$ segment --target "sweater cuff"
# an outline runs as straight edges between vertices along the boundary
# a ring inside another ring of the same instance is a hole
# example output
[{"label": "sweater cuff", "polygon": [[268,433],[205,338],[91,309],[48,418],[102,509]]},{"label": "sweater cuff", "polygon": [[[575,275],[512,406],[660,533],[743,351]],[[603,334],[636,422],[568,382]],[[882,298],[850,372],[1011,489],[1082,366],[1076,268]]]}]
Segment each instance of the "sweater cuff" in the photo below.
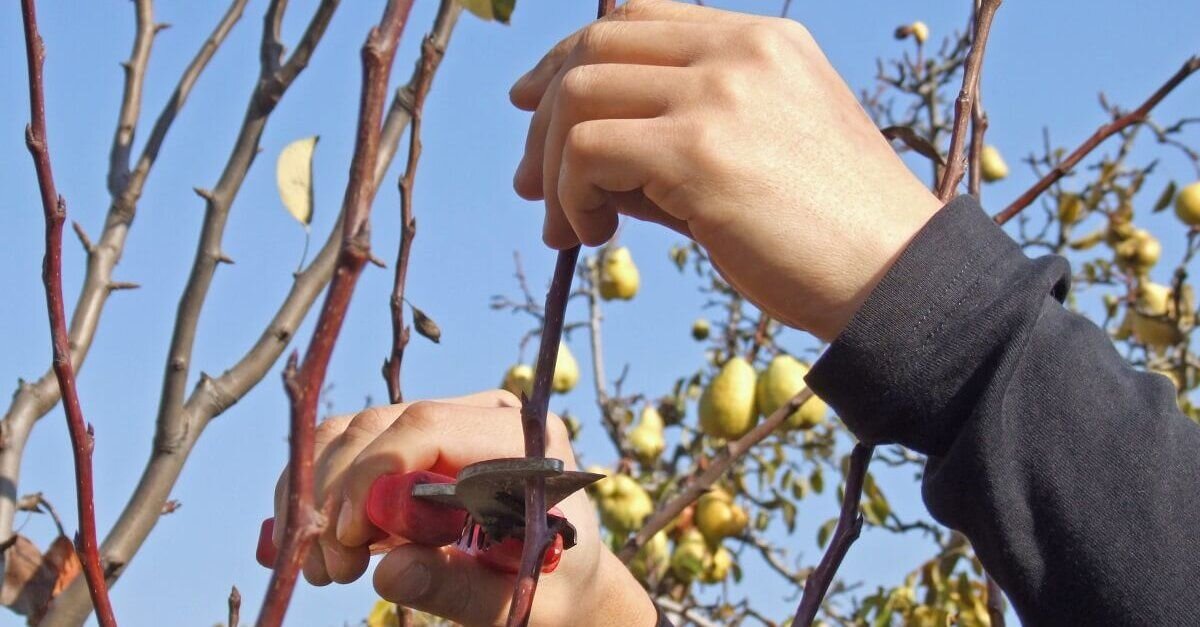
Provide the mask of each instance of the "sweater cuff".
[{"label": "sweater cuff", "polygon": [[1066,281],[1041,280],[1041,286],[1023,284],[1022,276],[1067,276],[1067,272],[1038,272],[1030,265],[1045,265],[1025,258],[1019,247],[985,214],[974,198],[963,194],[946,205],[927,223],[809,373],[807,381],[816,394],[831,405],[854,434],[866,444],[899,443],[926,454],[936,454],[946,449],[958,430],[957,426],[978,400],[958,398],[974,376],[987,376],[987,357],[996,355],[1009,325],[992,317],[1010,310],[1019,303],[995,306],[1024,287],[1019,297],[1037,310],[1048,293],[1066,294]]}]

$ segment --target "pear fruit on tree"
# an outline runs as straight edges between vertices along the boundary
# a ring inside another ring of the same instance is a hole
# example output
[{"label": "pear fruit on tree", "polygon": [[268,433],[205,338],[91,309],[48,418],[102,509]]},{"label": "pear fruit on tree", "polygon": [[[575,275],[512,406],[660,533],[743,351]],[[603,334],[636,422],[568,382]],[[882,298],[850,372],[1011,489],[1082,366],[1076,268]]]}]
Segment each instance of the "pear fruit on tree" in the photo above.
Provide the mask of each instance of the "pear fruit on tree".
[{"label": "pear fruit on tree", "polygon": [[624,474],[616,474],[598,482],[604,486],[596,485],[596,491],[601,519],[605,526],[618,535],[627,534],[638,529],[649,515],[653,512],[654,506],[652,499],[646,491],[634,478]]},{"label": "pear fruit on tree", "polygon": [[[764,416],[769,416],[806,387],[804,378],[808,371],[808,366],[789,355],[781,354],[773,358],[758,380],[756,394],[757,406]],[[817,426],[824,420],[828,408],[825,402],[813,396],[787,418],[786,424],[792,428],[807,430]]]},{"label": "pear fruit on tree", "polygon": [[1175,206],[1176,214],[1182,222],[1190,226],[1200,225],[1200,180],[1184,187],[1179,193],[1177,197]]},{"label": "pear fruit on tree", "polygon": [[703,537],[697,529],[688,529],[681,534],[671,555],[670,566],[671,573],[682,582],[689,583],[704,574],[709,556],[708,548]]},{"label": "pear fruit on tree", "polygon": [[642,411],[639,422],[628,434],[628,440],[631,449],[643,464],[650,465],[659,458],[665,448],[664,427],[663,417],[653,405],[647,405]]},{"label": "pear fruit on tree", "polygon": [[533,384],[534,378],[534,369],[528,365],[522,364],[518,364],[511,367],[507,370],[501,383],[500,388],[509,392],[520,398],[529,399],[532,395]]},{"label": "pear fruit on tree", "polygon": [[577,362],[566,343],[561,343],[557,355],[555,369],[552,381],[552,388],[554,392],[561,394],[569,393],[577,384],[579,377],[579,368]]},{"label": "pear fruit on tree", "polygon": [[693,519],[695,526],[710,546],[718,546],[724,538],[740,535],[745,529],[749,521],[747,513],[738,505],[734,503],[732,498],[724,489],[716,488],[701,496],[696,505]]},{"label": "pear fruit on tree", "polygon": [[629,564],[629,569],[638,580],[646,581],[650,579],[660,580],[665,574],[670,564],[670,554],[667,533],[661,529],[652,536],[640,550]]},{"label": "pear fruit on tree", "polygon": [[714,584],[719,583],[727,578],[734,565],[734,559],[732,554],[726,547],[722,546],[716,548],[707,558],[704,563],[704,570],[701,575],[701,582],[709,584]]},{"label": "pear fruit on tree", "polygon": [[630,300],[637,294],[640,284],[640,274],[627,247],[618,247],[607,250],[602,256],[599,279],[599,289],[601,296],[604,300]]},{"label": "pear fruit on tree", "polygon": [[751,429],[757,421],[757,413],[755,405],[755,383],[756,377],[754,369],[745,359],[739,356],[727,361],[704,389],[699,402],[700,428],[707,435],[718,438],[733,439],[739,438]]},{"label": "pear fruit on tree", "polygon": [[1009,169],[999,151],[994,146],[985,145],[980,153],[980,170],[983,181],[994,182],[1008,177]]}]

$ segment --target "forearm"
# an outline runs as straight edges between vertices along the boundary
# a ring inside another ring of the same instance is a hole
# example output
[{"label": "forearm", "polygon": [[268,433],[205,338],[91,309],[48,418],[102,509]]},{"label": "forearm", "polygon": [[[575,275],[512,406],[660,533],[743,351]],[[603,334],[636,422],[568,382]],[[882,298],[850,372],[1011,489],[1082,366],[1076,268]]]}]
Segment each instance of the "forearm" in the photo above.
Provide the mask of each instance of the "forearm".
[{"label": "forearm", "polygon": [[965,197],[943,210],[918,237],[809,376],[814,390],[832,404],[855,433],[867,442],[898,442],[929,455],[923,494],[935,518],[969,536],[984,564],[1006,591],[1023,620],[1032,624],[1182,624],[1200,610],[1189,583],[1200,577],[1200,545],[1190,523],[1200,518],[1200,428],[1183,416],[1176,405],[1173,386],[1165,377],[1136,371],[1120,357],[1103,331],[1059,305],[1067,290],[1068,267],[1060,258],[1030,261]]}]

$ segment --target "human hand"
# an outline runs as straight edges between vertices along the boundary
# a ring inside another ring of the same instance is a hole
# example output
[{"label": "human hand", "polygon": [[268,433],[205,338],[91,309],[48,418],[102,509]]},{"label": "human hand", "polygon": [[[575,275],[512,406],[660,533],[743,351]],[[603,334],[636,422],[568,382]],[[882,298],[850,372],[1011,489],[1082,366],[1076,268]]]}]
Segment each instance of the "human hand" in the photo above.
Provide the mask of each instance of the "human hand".
[{"label": "human hand", "polygon": [[521,197],[546,200],[545,242],[555,248],[603,243],[614,234],[619,213],[669,226],[705,246],[714,265],[735,288],[774,318],[832,341],[917,232],[942,205],[897,156],[804,27],[791,20],[758,17],[662,0],[630,0],[609,16],[564,39],[514,85],[510,95],[515,106],[534,112],[524,155],[513,182]]},{"label": "human hand", "polygon": [[[328,503],[329,522],[310,551],[302,569],[307,580],[316,585],[352,582],[367,570],[371,545],[386,537],[365,515],[370,486],[382,475],[426,470],[454,477],[460,468],[480,460],[523,456],[524,446],[517,398],[497,389],[459,398],[371,408],[353,416],[328,419],[318,427],[315,445],[315,486],[317,503]],[[564,553],[556,571],[542,575],[532,614],[532,625],[625,624],[653,624],[655,611],[645,591],[601,541],[594,507],[581,490],[557,506],[577,530],[577,545]],[[374,571],[374,587],[383,598],[468,625],[504,623],[516,575],[495,570],[474,557],[454,548],[403,544],[389,551]],[[577,468],[565,426],[556,415],[548,416],[547,456],[562,459],[567,470]],[[275,491],[275,545],[281,544],[287,500],[286,468]]]}]

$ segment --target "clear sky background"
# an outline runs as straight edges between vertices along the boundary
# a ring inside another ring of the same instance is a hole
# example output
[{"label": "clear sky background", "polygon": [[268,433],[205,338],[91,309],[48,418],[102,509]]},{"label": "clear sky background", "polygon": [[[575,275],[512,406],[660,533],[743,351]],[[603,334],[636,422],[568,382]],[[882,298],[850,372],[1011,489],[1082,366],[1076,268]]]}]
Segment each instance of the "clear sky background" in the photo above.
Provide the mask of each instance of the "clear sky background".
[{"label": "clear sky background", "polygon": [[[509,183],[523,144],[528,117],[507,104],[507,89],[549,46],[593,17],[593,0],[519,0],[510,27],[463,17],[426,107],[425,150],[415,194],[420,228],[413,253],[407,296],[437,320],[445,332],[440,346],[415,337],[406,356],[404,388],[410,397],[439,397],[495,386],[530,321],[487,309],[492,294],[513,292],[511,252],[520,250],[536,289],[547,279],[554,255],[540,244],[541,207],[516,198]],[[213,186],[230,148],[258,70],[257,49],[265,0],[255,0],[206,71],[167,140],[145,191],[117,279],[138,282],[143,289],[113,295],[79,384],[85,413],[96,428],[97,513],[101,529],[109,528],[136,482],[149,453],[164,359],[177,301],[193,256],[204,205],[190,189]],[[996,211],[1033,181],[1018,158],[1040,147],[1043,126],[1062,144],[1073,147],[1105,119],[1095,98],[1101,89],[1116,103],[1135,106],[1195,51],[1200,4],[1192,2],[1010,2],[1000,8],[989,49],[983,88],[992,126],[988,136],[1008,157],[1014,176],[985,190],[984,202]],[[172,495],[183,508],[162,520],[113,593],[123,625],[209,625],[222,619],[229,585],[237,584],[253,617],[269,575],[252,559],[259,521],[270,513],[272,488],[286,455],[287,406],[276,367],[258,388],[208,427]],[[282,145],[317,133],[315,248],[332,223],[344,189],[360,83],[358,50],[381,2],[344,1],[309,67],[285,97],[266,129],[259,158],[233,207],[224,247],[237,264],[219,268],[200,325],[192,375],[223,371],[245,351],[283,298],[300,255],[303,231],[282,209],[275,190],[273,162]],[[47,106],[55,171],[72,219],[98,235],[108,203],[104,177],[122,82],[118,63],[128,55],[133,30],[132,5],[120,0],[39,3],[47,49]],[[22,131],[28,119],[23,46],[16,1],[0,7],[0,184],[4,192],[4,228],[0,230],[0,382],[39,376],[50,362],[40,269],[42,218]],[[693,279],[680,278],[665,253],[677,236],[643,224],[628,224],[622,235],[642,271],[643,291],[633,303],[607,307],[607,355],[613,374],[629,362],[631,386],[658,395],[702,361],[702,349],[687,333],[703,302]],[[877,56],[894,57],[906,44],[891,39],[894,26],[922,18],[937,40],[966,23],[970,3],[905,0],[795,1],[792,7],[854,89],[872,86]],[[387,300],[392,272],[367,267],[329,373],[335,410],[352,411],[387,396],[378,372],[390,339]],[[174,25],[157,39],[149,67],[141,139],[183,69],[228,3],[159,1],[157,18]],[[44,491],[74,528],[71,461],[62,414],[56,409],[36,428],[27,450],[20,491]],[[873,583],[895,582],[930,551],[925,540],[869,530],[845,561],[844,576]],[[290,614],[291,624],[333,626],[362,619],[375,597],[368,581],[320,589],[301,584]],[[590,462],[610,462],[588,385],[553,403],[554,410],[572,409],[585,423],[582,454]],[[394,259],[398,208],[395,166],[378,196],[374,218],[374,248],[383,259]],[[767,612],[782,617],[793,608],[792,591],[764,567],[750,564],[751,595]],[[796,536],[788,541],[812,564],[818,557],[813,531],[835,511],[832,496],[802,504]],[[435,0],[419,1],[406,34],[392,81],[407,80],[420,36],[432,21]],[[1200,114],[1200,81],[1192,80],[1160,107],[1164,119]],[[916,486],[906,474],[885,480],[898,509],[909,517],[923,512]],[[82,276],[83,254],[68,232],[65,257],[67,306],[73,306]],[[1157,193],[1169,176],[1188,182],[1195,174],[1174,157],[1165,159],[1147,187]],[[294,43],[315,1],[294,0],[285,23],[285,41]],[[21,516],[22,531],[44,542],[51,534],[48,520]],[[777,12],[779,1],[712,2],[740,10]],[[1167,259],[1178,258],[1179,242],[1165,240]],[[586,337],[572,340],[576,354],[585,354]],[[0,612],[0,626],[21,620]]]}]

